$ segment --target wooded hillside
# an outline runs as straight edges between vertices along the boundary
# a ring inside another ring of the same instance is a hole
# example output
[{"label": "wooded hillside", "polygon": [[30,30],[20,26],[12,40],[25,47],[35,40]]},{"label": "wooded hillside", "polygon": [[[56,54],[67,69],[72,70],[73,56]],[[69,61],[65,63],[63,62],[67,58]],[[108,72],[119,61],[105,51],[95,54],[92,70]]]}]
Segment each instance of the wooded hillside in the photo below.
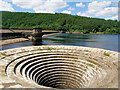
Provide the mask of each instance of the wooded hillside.
[{"label": "wooded hillside", "polygon": [[35,13],[19,12],[9,12],[3,11],[2,14],[2,28],[21,28],[32,29],[34,27],[40,27],[46,30],[56,30],[73,31],[87,33],[102,33],[100,32],[107,34],[120,34],[120,27],[117,25],[120,25],[120,21],[119,23],[117,20],[112,21],[114,20],[107,20],[95,18],[91,18],[79,16],[64,14],[57,13],[55,14]]}]

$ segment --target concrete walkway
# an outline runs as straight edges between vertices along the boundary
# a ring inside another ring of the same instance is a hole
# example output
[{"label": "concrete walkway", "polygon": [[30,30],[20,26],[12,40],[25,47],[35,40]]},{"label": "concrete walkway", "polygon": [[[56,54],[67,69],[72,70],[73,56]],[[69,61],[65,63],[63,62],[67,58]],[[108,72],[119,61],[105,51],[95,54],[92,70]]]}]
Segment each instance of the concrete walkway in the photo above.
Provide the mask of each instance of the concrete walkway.
[{"label": "concrete walkway", "polygon": [[30,39],[24,38],[18,38],[14,39],[2,40],[0,43],[1,46],[11,44],[21,42],[28,41]]},{"label": "concrete walkway", "polygon": [[[21,42],[28,41],[28,40],[33,38],[30,37],[29,39],[25,38],[20,38],[12,39],[4,40],[0,41],[0,46],[11,44]],[[58,33],[55,33],[51,34],[47,34],[43,35],[43,37],[52,35],[56,34],[60,34]]]}]

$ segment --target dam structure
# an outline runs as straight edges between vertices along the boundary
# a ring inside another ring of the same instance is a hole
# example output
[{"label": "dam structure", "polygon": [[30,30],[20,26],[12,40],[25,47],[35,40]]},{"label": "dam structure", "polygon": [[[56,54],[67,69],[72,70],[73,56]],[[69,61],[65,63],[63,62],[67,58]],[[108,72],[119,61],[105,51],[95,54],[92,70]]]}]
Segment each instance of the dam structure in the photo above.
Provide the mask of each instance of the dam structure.
[{"label": "dam structure", "polygon": [[11,49],[0,51],[0,88],[52,88],[62,89],[71,88],[118,88],[118,52],[107,50],[95,48],[77,46],[73,46],[53,45],[44,45],[40,46],[33,46],[18,48]]}]

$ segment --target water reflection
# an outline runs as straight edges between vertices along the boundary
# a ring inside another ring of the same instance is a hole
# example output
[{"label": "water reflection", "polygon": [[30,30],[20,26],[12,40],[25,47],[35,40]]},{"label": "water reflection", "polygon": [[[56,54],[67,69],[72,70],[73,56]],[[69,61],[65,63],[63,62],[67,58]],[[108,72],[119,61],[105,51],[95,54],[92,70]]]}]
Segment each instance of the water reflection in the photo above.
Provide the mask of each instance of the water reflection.
[{"label": "water reflection", "polygon": [[32,44],[35,46],[43,45],[44,44],[40,41],[32,41]]},{"label": "water reflection", "polygon": [[111,50],[117,51],[118,47],[118,35],[101,35],[93,34],[95,35],[89,34],[58,34],[54,35],[46,37],[43,38],[43,44],[47,44],[52,45],[50,44],[57,45],[65,45],[80,46],[85,46],[90,47],[101,48]]},{"label": "water reflection", "polygon": [[[117,51],[118,49],[118,35],[99,35],[95,34],[97,35],[87,34],[54,34],[56,35],[46,36],[48,37],[43,37],[43,42],[38,44],[41,45],[64,45],[79,46],[84,46],[88,47],[101,48],[110,50]],[[7,45],[3,46],[2,50],[3,48],[3,50],[12,48],[23,47],[28,46],[32,46],[35,44],[31,42],[33,41],[25,41],[27,42],[23,42]]]}]

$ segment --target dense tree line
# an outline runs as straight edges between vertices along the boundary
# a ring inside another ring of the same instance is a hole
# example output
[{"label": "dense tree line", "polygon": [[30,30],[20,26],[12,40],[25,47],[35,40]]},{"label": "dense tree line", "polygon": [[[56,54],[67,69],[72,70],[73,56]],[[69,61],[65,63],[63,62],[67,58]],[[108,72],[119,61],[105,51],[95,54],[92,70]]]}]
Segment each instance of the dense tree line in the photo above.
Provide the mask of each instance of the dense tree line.
[{"label": "dense tree line", "polygon": [[120,22],[116,21],[118,20],[107,20],[95,18],[82,17],[82,16],[71,15],[58,13],[53,14],[41,13],[36,13],[20,12],[4,12],[6,11],[2,12],[2,28],[20,28],[31,29],[35,27],[40,27],[45,30],[55,30],[70,31],[74,32],[91,33],[97,33],[114,34],[120,34],[120,27],[117,25],[120,25]]}]

